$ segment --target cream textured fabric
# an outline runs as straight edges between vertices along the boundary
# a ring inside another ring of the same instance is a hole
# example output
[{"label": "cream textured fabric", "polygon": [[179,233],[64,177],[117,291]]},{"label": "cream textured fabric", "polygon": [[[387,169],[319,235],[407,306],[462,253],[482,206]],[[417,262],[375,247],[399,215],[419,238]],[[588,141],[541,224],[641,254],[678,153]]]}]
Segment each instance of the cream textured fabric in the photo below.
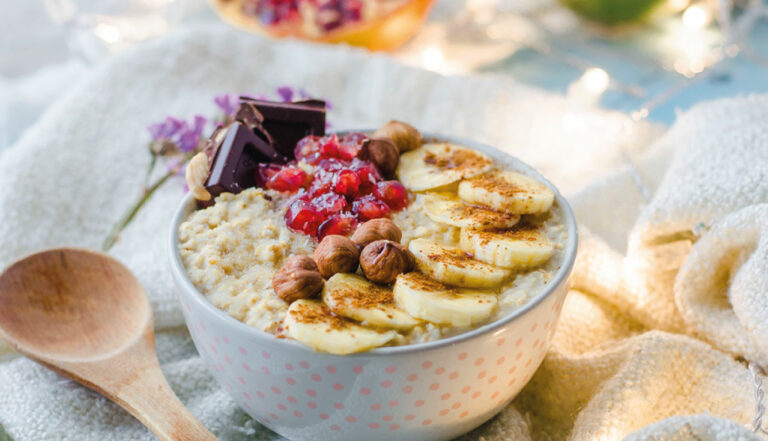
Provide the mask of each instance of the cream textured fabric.
[{"label": "cream textured fabric", "polygon": [[[335,103],[330,117],[336,128],[373,127],[395,116],[426,130],[467,136],[494,144],[540,168],[568,194],[584,227],[579,260],[554,343],[540,370],[516,400],[495,419],[462,438],[469,440],[730,440],[756,439],[747,428],[754,415],[753,386],[749,370],[734,355],[759,361],[765,358],[765,307],[755,290],[764,288],[765,235],[758,219],[767,210],[759,205],[720,219],[742,207],[766,200],[765,195],[689,214],[685,201],[707,201],[708,195],[687,191],[688,199],[674,199],[675,173],[708,173],[695,167],[710,166],[690,159],[715,120],[725,120],[717,136],[731,141],[726,150],[710,145],[722,169],[741,162],[739,155],[758,145],[765,151],[767,118],[741,118],[742,111],[768,114],[766,98],[715,103],[694,110],[657,143],[647,149],[660,130],[641,124],[631,134],[637,145],[627,147],[638,160],[641,178],[658,195],[646,209],[629,170],[619,168],[625,116],[588,108],[574,108],[564,99],[497,77],[448,78],[394,64],[386,58],[344,48],[319,47],[293,42],[272,42],[220,28],[185,31],[121,56],[54,105],[34,128],[0,158],[0,266],[41,247],[67,245],[98,247],[112,224],[137,194],[147,162],[145,125],[168,115],[211,114],[210,97],[221,92],[265,93],[282,84],[300,86]],[[112,253],[134,270],[150,296],[158,327],[158,351],[167,377],[185,404],[223,441],[281,439],[247,418],[211,378],[197,356],[182,322],[166,266],[167,224],[182,194],[182,183],[176,179],[161,189],[125,232]],[[117,406],[21,357],[9,356],[0,365],[0,423],[15,441],[129,441],[154,438]],[[623,252],[630,229],[639,217],[635,236],[655,239],[690,230],[699,220],[713,226],[693,247],[689,241],[642,241],[643,249],[631,243],[625,258]],[[752,175],[748,173],[713,174],[707,185],[747,189],[751,183],[719,182]],[[714,271],[727,274],[711,286],[705,279]],[[674,164],[684,164],[664,174],[676,147]],[[743,164],[767,164],[758,154]],[[577,117],[585,124],[562,124]],[[749,137],[736,136],[757,126]],[[708,326],[716,317],[724,326]],[[675,277],[684,289],[673,290]],[[691,335],[669,333],[691,329]]]},{"label": "cream textured fabric", "polygon": [[740,210],[727,216],[719,222],[697,242],[680,270],[674,289],[677,305],[687,323],[705,338],[724,350],[742,356],[763,366],[768,366],[768,283],[768,204],[756,204]]},{"label": "cream textured fabric", "polygon": [[743,207],[768,200],[768,167],[760,166],[768,163],[768,133],[766,100],[764,96],[754,96],[749,98],[720,100],[717,106],[697,106],[678,119],[675,124],[656,145],[660,148],[675,148],[679,149],[650,205],[641,213],[632,236],[632,241],[647,243],[669,242],[681,234],[688,234],[698,222],[708,223]]},{"label": "cream textured fabric", "polygon": [[768,134],[766,98],[756,96],[743,99],[720,100],[717,106],[698,106],[682,116],[657,144],[660,149],[680,148],[648,207],[642,211],[630,236],[626,264],[627,291],[637,297],[635,304],[652,303],[653,307],[643,322],[651,326],[672,331],[685,331],[687,327],[676,307],[672,290],[674,276],[690,250],[690,240],[697,225],[707,225],[738,209],[768,200]]}]

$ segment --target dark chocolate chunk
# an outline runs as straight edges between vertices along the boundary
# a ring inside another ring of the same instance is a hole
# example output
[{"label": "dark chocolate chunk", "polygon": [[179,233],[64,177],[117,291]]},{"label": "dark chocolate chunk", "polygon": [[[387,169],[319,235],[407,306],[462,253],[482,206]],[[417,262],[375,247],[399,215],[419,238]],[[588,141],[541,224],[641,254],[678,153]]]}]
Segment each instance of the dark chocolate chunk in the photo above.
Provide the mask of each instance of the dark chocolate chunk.
[{"label": "dark chocolate chunk", "polygon": [[[233,119],[240,121],[253,131],[258,136],[274,148],[275,143],[272,137],[265,129],[262,124],[265,119],[252,103],[241,101]],[[289,155],[280,155],[274,162],[286,163],[288,160]]]},{"label": "dark chocolate chunk", "polygon": [[238,120],[244,123],[248,126],[252,128],[257,126],[261,126],[264,121],[264,117],[256,108],[253,104],[246,101],[241,101],[235,114],[234,119]]},{"label": "dark chocolate chunk", "polygon": [[263,118],[261,125],[270,136],[277,151],[287,158],[294,158],[294,150],[298,141],[307,135],[324,136],[325,132],[326,105],[324,101],[318,100],[307,100],[285,103],[267,101],[244,97],[240,97],[241,102],[252,104]]},{"label": "dark chocolate chunk", "polygon": [[256,185],[256,173],[258,164],[268,162],[285,162],[285,158],[274,149],[267,139],[260,135],[259,131],[254,131],[241,122],[237,121],[222,129],[223,133],[215,133],[213,139],[222,138],[215,150],[211,164],[209,175],[205,183],[206,189],[215,197],[224,192],[238,193],[243,190]]},{"label": "dark chocolate chunk", "polygon": [[205,142],[202,150],[208,158],[210,164],[211,163],[222,140],[223,140],[222,136],[226,133],[228,126],[217,126],[211,136]]}]

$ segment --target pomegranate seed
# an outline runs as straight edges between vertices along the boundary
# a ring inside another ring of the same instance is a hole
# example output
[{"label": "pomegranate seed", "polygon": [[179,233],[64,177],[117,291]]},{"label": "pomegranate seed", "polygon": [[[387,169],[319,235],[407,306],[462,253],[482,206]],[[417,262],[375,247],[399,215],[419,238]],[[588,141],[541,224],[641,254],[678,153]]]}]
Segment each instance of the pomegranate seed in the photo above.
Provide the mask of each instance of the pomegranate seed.
[{"label": "pomegranate seed", "polygon": [[341,159],[347,160],[351,160],[357,156],[359,148],[349,145],[340,145],[339,147],[338,154]]},{"label": "pomegranate seed", "polygon": [[338,139],[336,135],[332,135],[321,138],[320,154],[324,158],[340,158],[339,153],[339,144]]},{"label": "pomegranate seed", "polygon": [[315,197],[319,195],[333,191],[337,176],[337,172],[331,172],[318,169],[315,173],[314,178],[310,187],[310,193]]},{"label": "pomegranate seed", "polygon": [[348,196],[354,196],[358,191],[360,184],[360,179],[355,171],[348,169],[344,169],[337,173],[334,180],[334,192]]},{"label": "pomegranate seed", "polygon": [[349,235],[356,229],[358,222],[351,214],[338,214],[330,217],[319,226],[317,235],[319,240],[320,240],[327,235]]},{"label": "pomegranate seed", "polygon": [[386,203],[394,212],[404,208],[408,205],[408,193],[404,186],[398,181],[384,181],[377,183],[374,192],[375,196]]},{"label": "pomegranate seed", "polygon": [[338,171],[350,165],[350,163],[334,158],[327,159],[322,159],[317,163],[317,167],[321,170],[331,172]]},{"label": "pomegranate seed", "polygon": [[302,200],[306,202],[308,202],[312,200],[312,198],[307,189],[303,188],[300,188],[289,200],[289,204],[297,200]]},{"label": "pomegranate seed", "polygon": [[363,141],[368,137],[364,134],[355,132],[351,132],[339,137],[339,154],[342,159],[351,160],[356,157],[362,146]]},{"label": "pomegranate seed", "polygon": [[327,31],[352,23],[362,20],[363,0],[244,0],[242,7],[243,12],[247,15],[257,17],[264,26],[284,26],[288,24],[294,24],[301,20],[300,7],[308,6],[314,9],[315,21],[316,25]]},{"label": "pomegranate seed", "polygon": [[340,142],[344,144],[353,144],[359,146],[361,146],[364,140],[368,138],[366,134],[358,132],[350,132],[345,134],[340,138]]},{"label": "pomegranate seed", "polygon": [[298,142],[294,152],[297,159],[301,159],[311,164],[317,164],[324,159],[340,159],[349,161],[356,157],[366,136],[359,133],[350,133],[339,137],[335,134],[327,135],[322,137],[310,136],[303,138]]},{"label": "pomegranate seed", "polygon": [[326,193],[331,192],[335,182],[336,176],[338,171],[343,169],[345,165],[343,162],[333,159],[323,159],[318,163],[314,178],[310,187],[310,192],[313,197]]},{"label": "pomegranate seed", "polygon": [[363,2],[360,0],[346,0],[344,4],[343,19],[344,23],[358,21],[362,18],[362,14]]},{"label": "pomegranate seed", "polygon": [[266,187],[268,181],[284,167],[280,164],[270,163],[259,163],[256,174],[256,182],[258,186],[262,187]]},{"label": "pomegranate seed", "polygon": [[308,190],[309,200],[313,199],[328,193],[332,192],[333,185],[332,180],[321,180],[316,177],[310,186]]},{"label": "pomegranate seed", "polygon": [[317,208],[323,215],[327,216],[339,213],[345,210],[348,204],[345,197],[334,193],[325,193],[313,199],[312,202],[313,206]]},{"label": "pomegranate seed", "polygon": [[375,165],[369,162],[356,159],[352,161],[351,169],[355,171],[360,179],[360,184],[358,192],[358,197],[373,192],[376,183],[381,180],[381,175]]},{"label": "pomegranate seed", "polygon": [[292,167],[286,167],[276,173],[267,181],[266,186],[267,188],[283,192],[295,192],[309,183],[309,179],[307,174],[303,169]]},{"label": "pomegranate seed", "polygon": [[317,164],[322,158],[320,151],[320,147],[322,142],[322,138],[315,136],[306,136],[298,142],[294,151],[294,154],[297,160],[300,159],[310,164]]},{"label": "pomegranate seed", "polygon": [[302,232],[309,235],[315,236],[318,226],[323,222],[323,217],[321,213],[309,203],[300,199],[296,199],[289,207],[285,215],[286,224],[293,230]]},{"label": "pomegranate seed", "polygon": [[388,216],[390,209],[388,205],[374,196],[372,195],[366,195],[355,199],[352,204],[352,212],[356,214],[360,220],[366,221],[369,220]]},{"label": "pomegranate seed", "polygon": [[299,0],[247,0],[243,5],[243,10],[246,15],[258,16],[262,24],[270,26],[281,24],[286,21],[295,20],[298,13]]},{"label": "pomegranate seed", "polygon": [[308,156],[319,151],[319,136],[309,136],[305,137],[298,141],[294,151],[296,158],[303,158]]},{"label": "pomegranate seed", "polygon": [[343,24],[343,0],[325,0],[316,3],[315,6],[316,12],[316,16],[315,20],[317,25],[323,28],[326,32],[339,27]]}]

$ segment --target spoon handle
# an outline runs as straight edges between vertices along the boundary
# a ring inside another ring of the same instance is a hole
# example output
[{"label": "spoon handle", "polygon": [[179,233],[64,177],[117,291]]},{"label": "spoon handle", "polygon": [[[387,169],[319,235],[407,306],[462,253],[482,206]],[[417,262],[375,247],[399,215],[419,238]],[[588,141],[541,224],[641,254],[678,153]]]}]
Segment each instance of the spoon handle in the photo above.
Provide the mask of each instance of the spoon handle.
[{"label": "spoon handle", "polygon": [[137,370],[135,374],[139,378],[116,394],[113,399],[138,419],[162,441],[217,441],[216,437],[212,434],[194,417],[178,399],[164,377],[158,363],[156,367],[149,366],[143,370]]},{"label": "spoon handle", "polygon": [[150,323],[147,331],[128,348],[106,359],[81,363],[51,363],[49,366],[86,386],[96,390],[122,407],[139,420],[162,441],[218,441],[186,408],[179,400],[163,376],[157,357]]}]

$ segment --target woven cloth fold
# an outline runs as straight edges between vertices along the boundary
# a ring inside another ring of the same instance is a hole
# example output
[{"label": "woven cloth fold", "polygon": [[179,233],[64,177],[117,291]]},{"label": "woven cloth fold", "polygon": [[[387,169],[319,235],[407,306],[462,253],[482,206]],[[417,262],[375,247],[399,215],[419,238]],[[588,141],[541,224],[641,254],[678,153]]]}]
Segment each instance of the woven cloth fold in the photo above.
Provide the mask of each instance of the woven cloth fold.
[{"label": "woven cloth fold", "polygon": [[[495,76],[445,77],[400,65],[385,57],[343,47],[325,47],[290,41],[276,42],[218,27],[186,30],[119,56],[55,104],[0,161],[0,268],[38,248],[65,245],[98,248],[116,220],[139,193],[148,162],[146,125],[170,115],[212,114],[211,98],[220,92],[264,94],[284,84],[302,88],[335,104],[329,116],[335,128],[374,127],[392,118],[404,119],[424,130],[483,140],[536,166],[570,196],[584,233],[573,284],[552,346],[539,371],[515,401],[490,422],[461,438],[467,440],[740,440],[757,439],[751,430],[755,407],[753,377],[740,357],[760,361],[765,358],[765,300],[753,291],[765,289],[765,261],[764,206],[745,207],[766,201],[764,174],[767,162],[768,98],[761,97],[712,103],[689,112],[656,144],[660,128],[640,123],[629,134],[634,143],[627,146],[626,116],[593,108],[573,107],[566,99]],[[184,193],[181,179],[172,179],[156,193],[124,232],[111,253],[129,266],[146,288],[156,317],[158,350],[164,372],[184,403],[223,441],[276,440],[281,438],[248,418],[210,376],[197,355],[182,322],[166,266],[170,215]],[[111,402],[21,357],[10,356],[0,363],[0,423],[14,441],[130,441],[155,439],[137,422]],[[652,202],[644,207],[637,176],[656,194]],[[709,186],[720,191],[742,191],[736,198],[726,198],[694,186]],[[626,151],[637,160],[637,170],[621,168]],[[711,228],[700,236],[687,233],[701,220]],[[761,172],[741,168],[760,165]],[[721,274],[711,285],[706,277]],[[695,158],[709,151],[706,162]]]},{"label": "woven cloth fold", "polygon": [[717,223],[697,241],[678,274],[674,289],[677,305],[687,323],[700,335],[722,349],[757,363],[763,367],[768,366],[768,270],[768,203],[750,206],[730,214]]}]

